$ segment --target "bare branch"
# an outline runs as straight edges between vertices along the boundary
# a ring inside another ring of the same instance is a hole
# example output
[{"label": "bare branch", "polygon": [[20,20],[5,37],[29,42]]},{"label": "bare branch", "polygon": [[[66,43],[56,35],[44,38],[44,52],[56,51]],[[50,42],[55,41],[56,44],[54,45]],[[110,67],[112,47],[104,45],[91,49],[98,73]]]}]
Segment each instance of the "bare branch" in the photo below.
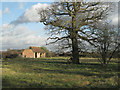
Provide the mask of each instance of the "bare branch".
[{"label": "bare branch", "polygon": [[64,36],[66,37],[60,37],[62,38],[56,37],[52,37],[54,38],[50,37],[46,40],[52,39],[54,39],[56,40],[47,44],[47,45],[55,43],[59,41],[60,40],[65,39],[70,37],[68,36]]}]

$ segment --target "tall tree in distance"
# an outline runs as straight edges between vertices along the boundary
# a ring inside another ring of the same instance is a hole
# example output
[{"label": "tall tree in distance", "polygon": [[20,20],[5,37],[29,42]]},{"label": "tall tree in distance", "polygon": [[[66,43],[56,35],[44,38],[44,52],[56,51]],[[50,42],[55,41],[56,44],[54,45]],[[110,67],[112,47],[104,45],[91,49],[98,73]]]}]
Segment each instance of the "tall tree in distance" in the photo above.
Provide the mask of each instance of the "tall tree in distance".
[{"label": "tall tree in distance", "polygon": [[112,24],[105,21],[100,22],[102,23],[97,23],[98,26],[96,27],[98,27],[96,31],[96,37],[97,35],[96,43],[95,43],[97,47],[97,52],[98,52],[100,56],[99,57],[99,61],[100,61],[102,65],[104,65],[108,64],[116,52],[117,52],[120,45],[119,40],[118,42],[119,39],[118,28],[117,28],[113,25]]},{"label": "tall tree in distance", "polygon": [[93,44],[93,42],[96,38],[94,36],[94,30],[91,29],[94,27],[94,24],[105,18],[106,18],[107,15],[109,10],[107,9],[109,9],[106,3],[103,6],[103,3],[99,2],[56,2],[52,4],[46,9],[39,11],[40,17],[41,18],[40,22],[41,22],[48,27],[46,27],[49,31],[49,32],[51,35],[52,36],[47,39],[52,39],[53,41],[49,43],[49,44],[64,40],[68,41],[67,42],[68,47],[71,47],[72,49],[72,63],[77,64],[79,64],[79,49],[80,49],[79,45],[81,41],[86,41],[90,43],[91,44]]}]

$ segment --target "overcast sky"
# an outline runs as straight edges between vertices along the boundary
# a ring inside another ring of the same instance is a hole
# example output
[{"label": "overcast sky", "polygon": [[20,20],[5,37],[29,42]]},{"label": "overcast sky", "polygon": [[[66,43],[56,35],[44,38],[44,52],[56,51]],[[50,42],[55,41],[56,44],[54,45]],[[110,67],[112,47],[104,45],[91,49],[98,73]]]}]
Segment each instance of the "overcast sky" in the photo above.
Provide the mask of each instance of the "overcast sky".
[{"label": "overcast sky", "polygon": [[[48,35],[47,35],[45,30],[44,29],[44,25],[38,21],[40,20],[37,10],[38,9],[40,9],[45,8],[49,6],[51,2],[20,2],[17,0],[15,0],[19,2],[8,2],[3,0],[5,2],[0,2],[0,6],[3,8],[0,8],[0,20],[2,20],[2,22],[0,22],[0,46],[2,46],[2,50],[6,50],[10,48],[13,49],[17,49],[28,48],[30,46],[45,46]],[[117,23],[118,18],[117,16],[118,14],[117,9],[116,7],[116,12],[114,14],[110,15],[110,19],[111,18],[113,23]],[[50,46],[49,47],[50,49]]]}]

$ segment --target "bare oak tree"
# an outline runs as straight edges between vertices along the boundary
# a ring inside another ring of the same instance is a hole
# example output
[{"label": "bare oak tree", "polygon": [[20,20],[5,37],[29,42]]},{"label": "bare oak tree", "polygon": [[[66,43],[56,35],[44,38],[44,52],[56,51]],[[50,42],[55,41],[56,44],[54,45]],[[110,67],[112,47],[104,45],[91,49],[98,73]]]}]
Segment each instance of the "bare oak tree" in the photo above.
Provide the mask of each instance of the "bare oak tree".
[{"label": "bare oak tree", "polygon": [[42,10],[39,12],[41,20],[39,21],[44,23],[43,24],[47,26],[46,28],[48,29],[51,35],[52,36],[47,39],[52,39],[53,41],[49,43],[49,44],[57,42],[62,40],[66,40],[68,42],[66,47],[71,47],[72,49],[72,63],[77,64],[79,64],[79,45],[82,40],[89,42],[91,44],[93,44],[93,42],[96,38],[94,36],[93,30],[91,30],[95,23],[96,23],[100,20],[104,19],[106,17],[108,10],[108,9],[107,5],[103,5],[102,3],[98,2],[56,2],[52,4],[46,9]]}]

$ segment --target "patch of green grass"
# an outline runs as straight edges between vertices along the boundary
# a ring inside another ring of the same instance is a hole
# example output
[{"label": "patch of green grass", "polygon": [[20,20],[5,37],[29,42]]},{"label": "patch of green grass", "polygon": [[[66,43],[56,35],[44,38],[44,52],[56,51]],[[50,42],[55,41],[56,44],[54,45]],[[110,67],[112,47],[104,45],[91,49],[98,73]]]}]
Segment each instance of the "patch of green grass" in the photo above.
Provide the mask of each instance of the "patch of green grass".
[{"label": "patch of green grass", "polygon": [[[98,59],[91,58],[93,59],[86,58],[82,58],[81,60],[81,64],[68,64],[67,61],[68,57],[55,57],[53,58],[45,58],[35,59],[19,58],[13,59],[3,60],[2,65],[2,74],[3,88],[44,88],[81,88],[79,87],[85,88],[83,87],[90,88],[112,88],[114,81],[116,72],[117,74],[118,72],[117,67],[117,63],[113,62],[112,62],[107,66],[103,67],[97,60]],[[117,87],[117,83],[116,82],[114,87]]]}]

